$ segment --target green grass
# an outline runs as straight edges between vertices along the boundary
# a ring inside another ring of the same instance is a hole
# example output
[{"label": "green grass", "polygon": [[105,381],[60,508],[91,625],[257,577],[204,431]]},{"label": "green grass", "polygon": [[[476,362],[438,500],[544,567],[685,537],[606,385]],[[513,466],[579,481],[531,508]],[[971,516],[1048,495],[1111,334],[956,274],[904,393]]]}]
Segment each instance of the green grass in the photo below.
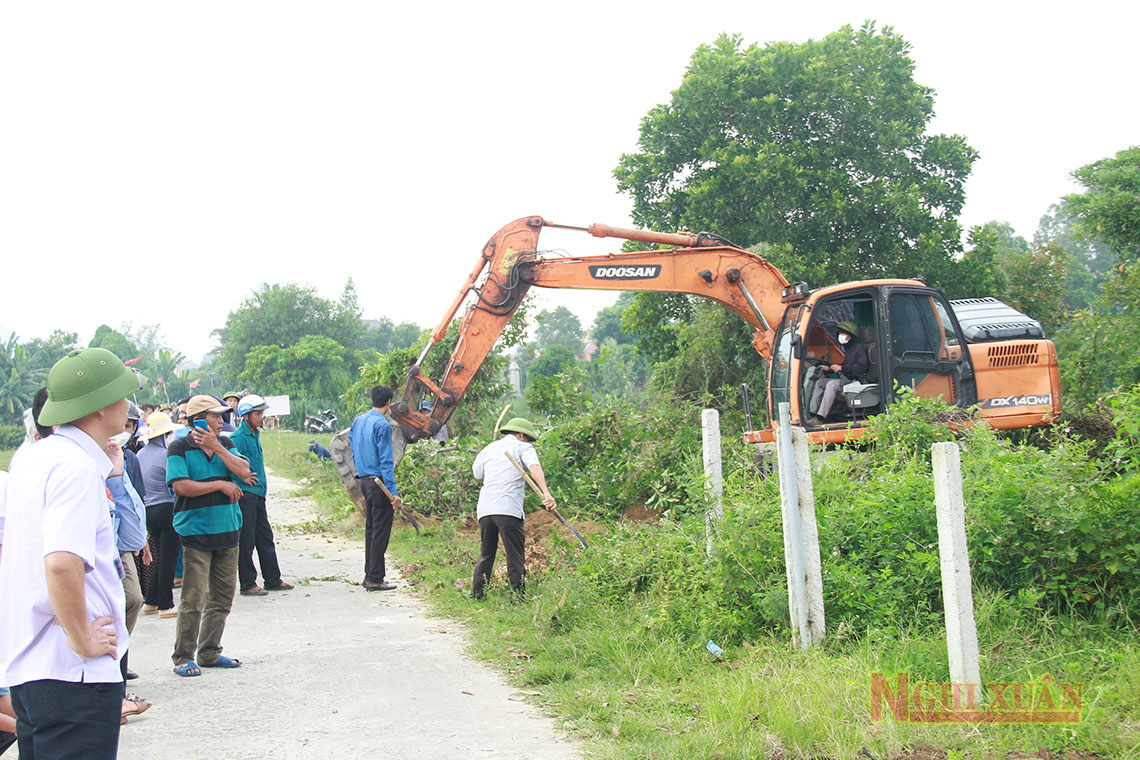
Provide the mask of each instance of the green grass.
[{"label": "green grass", "polygon": [[858,638],[834,630],[824,647],[804,654],[790,647],[786,633],[775,631],[758,640],[727,647],[723,662],[714,662],[701,641],[681,638],[656,625],[646,595],[632,595],[617,603],[603,602],[575,572],[565,555],[540,579],[532,575],[527,601],[515,604],[501,587],[477,604],[461,586],[470,577],[477,546],[446,524],[434,534],[417,538],[409,529],[396,529],[391,549],[406,576],[422,590],[439,613],[464,621],[471,633],[473,655],[504,669],[511,679],[584,741],[592,756],[605,758],[786,757],[839,758],[869,753],[871,757],[892,757],[917,744],[928,744],[965,757],[1003,757],[1008,750],[1079,749],[1109,758],[1140,757],[1140,639],[1135,628],[1116,629],[1045,617],[1030,620],[1013,611],[997,596],[980,593],[977,605],[985,681],[1039,681],[1047,672],[1060,681],[1085,683],[1082,723],[1072,726],[927,726],[869,721],[869,672],[910,672],[912,680],[948,681],[944,637],[939,630],[872,631]]},{"label": "green grass", "polygon": [[7,471],[9,465],[12,457],[15,452],[15,448],[10,450],[0,450],[0,470]]}]

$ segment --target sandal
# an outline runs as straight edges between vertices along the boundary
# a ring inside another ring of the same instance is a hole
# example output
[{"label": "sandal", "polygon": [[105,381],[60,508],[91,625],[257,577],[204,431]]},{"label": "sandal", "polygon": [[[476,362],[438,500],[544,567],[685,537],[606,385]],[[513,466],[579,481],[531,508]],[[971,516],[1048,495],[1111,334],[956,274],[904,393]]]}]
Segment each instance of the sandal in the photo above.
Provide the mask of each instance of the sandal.
[{"label": "sandal", "polygon": [[202,663],[201,667],[212,668],[223,668],[228,669],[233,668],[237,668],[241,666],[241,661],[235,658],[231,658],[221,655],[212,663]]},{"label": "sandal", "polygon": [[141,615],[152,615],[158,613],[159,611],[158,607],[155,605],[144,604],[141,609]]},{"label": "sandal", "polygon": [[140,715],[152,706],[151,702],[132,693],[127,693],[123,700],[121,716],[121,724],[125,724],[129,715]]},{"label": "sandal", "polygon": [[157,616],[161,619],[177,618],[178,612],[177,608],[171,608],[166,610],[160,610]]},{"label": "sandal", "polygon": [[178,666],[173,669],[176,674],[183,677],[190,677],[199,676],[203,673],[196,663],[192,660],[189,661]]}]

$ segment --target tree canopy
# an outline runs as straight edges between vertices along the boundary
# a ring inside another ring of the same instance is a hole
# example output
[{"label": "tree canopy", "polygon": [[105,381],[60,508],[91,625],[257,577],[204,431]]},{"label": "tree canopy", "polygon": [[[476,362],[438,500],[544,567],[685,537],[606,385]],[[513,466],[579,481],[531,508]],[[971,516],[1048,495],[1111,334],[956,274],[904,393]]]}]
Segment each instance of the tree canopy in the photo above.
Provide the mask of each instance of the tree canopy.
[{"label": "tree canopy", "polygon": [[1120,259],[1132,263],[1140,262],[1140,146],[1134,146],[1119,152],[1112,158],[1106,158],[1080,168],[1071,175],[1086,188],[1083,193],[1069,195],[1065,199],[1077,219],[1077,226],[1086,238],[1105,242]]},{"label": "tree canopy", "polygon": [[964,201],[963,184],[977,155],[961,136],[925,134],[933,109],[933,91],[915,82],[909,44],[888,26],[879,32],[871,22],[857,30],[846,26],[819,41],[743,46],[739,36],[721,36],[714,44],[699,46],[670,102],[654,107],[642,121],[638,152],[624,155],[614,173],[620,189],[634,197],[634,221],[652,229],[710,230],[746,247],[764,241],[792,254],[776,262],[789,278],[820,284],[869,277],[927,275],[934,282],[949,278],[953,255],[961,248],[957,217]]},{"label": "tree canopy", "polygon": [[635,338],[623,330],[622,315],[626,308],[633,303],[635,294],[630,291],[623,291],[619,296],[615,304],[600,309],[597,313],[590,331],[591,337],[601,345],[608,339],[612,339],[617,345],[634,344]]},{"label": "tree canopy", "polygon": [[538,353],[544,353],[552,346],[558,345],[570,349],[572,356],[582,351],[585,342],[581,325],[579,318],[565,306],[559,306],[552,310],[541,310],[536,317],[537,326],[535,343]]},{"label": "tree canopy", "polygon": [[214,332],[221,345],[219,363],[226,376],[237,378],[246,370],[246,360],[256,346],[275,346],[281,349],[290,348],[307,336],[323,336],[340,345],[340,352],[351,351],[357,344],[362,328],[351,283],[338,303],[319,297],[313,288],[288,283],[274,285],[264,284],[228,316],[224,327]]},{"label": "tree canopy", "polygon": [[382,317],[372,322],[366,322],[362,329],[358,348],[375,350],[378,354],[385,354],[395,349],[409,347],[416,343],[425,329],[411,322],[402,322],[398,324],[386,317]]}]

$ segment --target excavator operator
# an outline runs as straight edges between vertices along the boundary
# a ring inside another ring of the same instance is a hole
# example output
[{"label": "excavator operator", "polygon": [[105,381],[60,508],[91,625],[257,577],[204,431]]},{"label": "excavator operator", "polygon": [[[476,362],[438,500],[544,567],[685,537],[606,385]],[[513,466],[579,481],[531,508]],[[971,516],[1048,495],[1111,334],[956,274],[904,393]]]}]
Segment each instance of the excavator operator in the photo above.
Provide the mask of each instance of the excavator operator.
[{"label": "excavator operator", "polygon": [[858,379],[866,373],[870,366],[868,350],[857,338],[855,324],[851,321],[844,321],[837,326],[837,339],[844,352],[843,364],[830,364],[829,369],[840,376],[822,380],[816,384],[810,403],[809,410],[812,415],[808,424],[819,426],[827,424],[826,420],[837,396],[844,385]]}]

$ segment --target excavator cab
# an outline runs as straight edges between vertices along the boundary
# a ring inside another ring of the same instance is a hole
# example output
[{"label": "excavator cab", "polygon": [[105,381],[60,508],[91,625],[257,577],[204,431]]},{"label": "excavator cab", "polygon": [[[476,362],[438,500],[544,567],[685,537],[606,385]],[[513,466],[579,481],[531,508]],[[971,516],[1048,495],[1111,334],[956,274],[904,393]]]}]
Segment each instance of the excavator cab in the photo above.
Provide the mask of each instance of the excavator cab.
[{"label": "excavator cab", "polygon": [[[800,302],[788,305],[774,338],[770,378],[769,413],[775,420],[780,402],[791,402],[793,424],[806,425],[820,441],[847,440],[856,436],[866,416],[880,412],[897,397],[898,388],[908,387],[921,397],[937,397],[960,406],[969,406],[977,401],[973,370],[961,329],[942,294],[915,281],[879,281],[842,284],[813,291]],[[867,350],[868,368],[855,377],[842,376],[841,390],[823,425],[808,425],[810,402],[823,383],[839,375],[829,367],[842,364],[846,352],[838,339],[838,325],[854,323],[857,340]]]}]

